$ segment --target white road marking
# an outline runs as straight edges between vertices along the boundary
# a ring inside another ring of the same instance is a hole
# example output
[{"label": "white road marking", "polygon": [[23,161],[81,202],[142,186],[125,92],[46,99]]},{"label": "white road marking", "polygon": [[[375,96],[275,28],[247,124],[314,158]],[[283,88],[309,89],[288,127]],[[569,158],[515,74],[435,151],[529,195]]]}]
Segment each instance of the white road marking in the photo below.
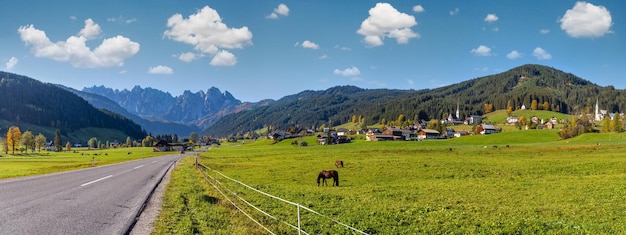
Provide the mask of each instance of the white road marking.
[{"label": "white road marking", "polygon": [[112,177],[114,175],[111,175],[104,177],[90,182],[82,184],[81,187],[94,183],[95,183],[102,180]]},{"label": "white road marking", "polygon": [[151,162],[154,163],[159,162],[155,160],[156,161]]},{"label": "white road marking", "polygon": [[144,166],[145,165],[139,165],[141,166],[134,167],[134,169],[138,169]]}]

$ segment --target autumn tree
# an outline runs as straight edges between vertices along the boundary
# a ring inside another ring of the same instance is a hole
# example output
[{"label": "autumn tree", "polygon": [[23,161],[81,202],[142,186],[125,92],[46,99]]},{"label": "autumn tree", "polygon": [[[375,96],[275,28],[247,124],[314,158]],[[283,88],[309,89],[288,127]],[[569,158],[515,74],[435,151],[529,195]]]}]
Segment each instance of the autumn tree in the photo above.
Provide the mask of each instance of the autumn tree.
[{"label": "autumn tree", "polygon": [[153,145],[153,141],[154,141],[152,136],[149,135],[145,137],[142,141],[142,146],[145,147],[152,147]]},{"label": "autumn tree", "polygon": [[89,139],[87,145],[88,143],[88,149],[91,150],[92,148],[96,148],[97,146],[97,141],[98,141],[96,137],[93,137]]},{"label": "autumn tree", "polygon": [[548,101],[544,101],[543,105],[541,106],[543,106],[543,110],[548,110],[549,112],[550,108],[550,105]]},{"label": "autumn tree", "polygon": [[487,113],[493,112],[493,104],[487,103],[485,103],[484,106],[484,112]]},{"label": "autumn tree", "polygon": [[602,125],[601,132],[603,133],[607,133],[611,131],[611,122],[610,117],[607,116],[606,115],[602,121]]},{"label": "autumn tree", "polygon": [[128,136],[126,140],[125,146],[126,145],[128,147],[132,147],[132,140],[130,136]]},{"label": "autumn tree", "polygon": [[19,127],[13,126],[14,127],[10,127],[7,133],[7,137],[6,139],[7,145],[11,150],[13,155],[15,152],[15,150],[21,138],[21,133]]},{"label": "autumn tree", "polygon": [[42,147],[44,147],[46,144],[47,140],[45,136],[43,134],[39,133],[35,138],[35,145],[38,151],[40,152]]},{"label": "autumn tree", "polygon": [[538,104],[537,100],[532,100],[530,109],[533,110],[537,110],[538,106]]},{"label": "autumn tree", "polygon": [[198,137],[199,138],[197,133],[195,132],[191,132],[189,136],[189,142],[192,144],[196,143],[198,141]]},{"label": "autumn tree", "polygon": [[69,151],[67,152],[71,151],[71,142],[69,141],[67,141],[66,146],[66,151]]},{"label": "autumn tree", "polygon": [[398,118],[397,119],[397,123],[400,124],[404,122],[405,116],[404,114],[399,114]]},{"label": "autumn tree", "polygon": [[35,136],[33,135],[31,131],[25,131],[21,136],[20,141],[23,146],[25,146],[26,150],[26,151],[30,148],[32,153],[34,150]]},{"label": "autumn tree", "polygon": [[619,114],[615,114],[614,118],[611,120],[610,124],[611,128],[609,129],[614,132],[618,132],[618,133],[623,131],[623,125],[620,119],[620,118]]}]

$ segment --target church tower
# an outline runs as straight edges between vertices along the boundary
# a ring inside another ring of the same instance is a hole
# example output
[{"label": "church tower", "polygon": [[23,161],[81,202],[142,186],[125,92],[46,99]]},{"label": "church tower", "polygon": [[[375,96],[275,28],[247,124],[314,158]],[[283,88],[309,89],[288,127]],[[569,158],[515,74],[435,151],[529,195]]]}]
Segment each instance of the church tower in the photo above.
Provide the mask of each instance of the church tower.
[{"label": "church tower", "polygon": [[460,116],[459,105],[459,101],[457,101],[456,117],[457,120],[460,120]]}]

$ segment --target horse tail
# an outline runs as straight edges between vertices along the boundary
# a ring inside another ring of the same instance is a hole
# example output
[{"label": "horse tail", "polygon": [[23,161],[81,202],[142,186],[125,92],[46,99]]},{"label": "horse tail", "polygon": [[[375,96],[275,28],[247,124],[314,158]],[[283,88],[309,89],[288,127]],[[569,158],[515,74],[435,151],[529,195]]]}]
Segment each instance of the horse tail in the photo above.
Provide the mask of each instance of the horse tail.
[{"label": "horse tail", "polygon": [[335,186],[339,186],[339,176],[337,171],[335,171],[334,174],[334,183],[337,185]]}]

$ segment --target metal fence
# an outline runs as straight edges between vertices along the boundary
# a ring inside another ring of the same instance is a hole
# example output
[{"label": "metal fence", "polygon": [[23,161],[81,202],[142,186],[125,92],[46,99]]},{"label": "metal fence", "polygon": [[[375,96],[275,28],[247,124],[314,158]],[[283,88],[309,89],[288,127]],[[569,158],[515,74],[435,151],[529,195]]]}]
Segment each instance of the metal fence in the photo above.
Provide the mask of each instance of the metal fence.
[{"label": "metal fence", "polygon": [[[255,218],[253,212],[270,219],[287,226],[301,234],[310,234],[302,227],[302,212],[309,212],[313,215],[337,225],[344,227],[346,232],[350,232],[360,234],[367,234],[367,233],[306,207],[299,204],[267,193],[250,186],[228,176],[203,164],[199,163],[196,156],[195,164],[197,169],[201,171],[204,178],[208,183],[239,211],[270,234],[275,234],[268,225],[262,222],[263,218]],[[296,212],[297,218],[293,220],[298,222],[290,222],[281,218],[277,215],[273,215],[250,202],[243,197],[244,193],[240,192],[240,187],[250,190],[255,193],[275,200],[280,203],[292,207]],[[235,187],[227,185],[227,182],[236,185]]]}]

